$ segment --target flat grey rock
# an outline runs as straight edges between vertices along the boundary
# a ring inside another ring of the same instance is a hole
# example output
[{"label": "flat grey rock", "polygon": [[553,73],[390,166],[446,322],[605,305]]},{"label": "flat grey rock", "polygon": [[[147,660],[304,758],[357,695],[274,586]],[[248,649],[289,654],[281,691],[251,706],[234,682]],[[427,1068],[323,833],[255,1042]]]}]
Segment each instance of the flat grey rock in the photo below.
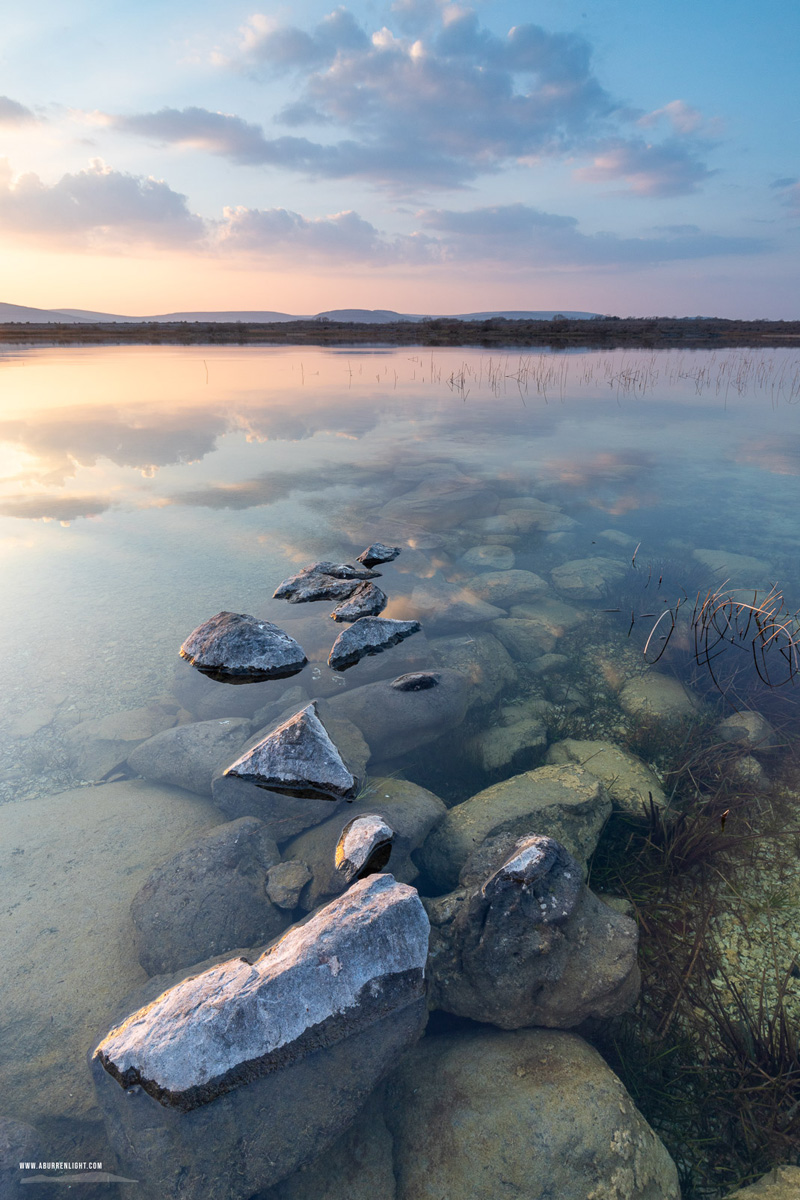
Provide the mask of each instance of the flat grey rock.
[{"label": "flat grey rock", "polygon": [[421,625],[416,621],[397,620],[375,616],[363,616],[355,621],[350,627],[342,631],[334,643],[328,658],[328,666],[335,670],[342,671],[353,665],[365,657],[378,654],[420,631]]},{"label": "flat grey rock", "polygon": [[350,595],[360,581],[379,577],[379,573],[371,571],[365,566],[322,561],[310,565],[281,582],[273,593],[273,599],[286,599],[291,603],[301,603],[329,599],[343,599]]},{"label": "flat grey rock", "polygon": [[226,823],[208,832],[155,870],[132,901],[131,912],[140,963],[150,976],[172,972],[243,946],[265,944],[287,927],[288,919],[267,897],[265,886],[269,869],[281,861],[277,847],[261,821],[251,816]]},{"label": "flat grey rock", "polygon": [[268,790],[303,799],[351,800],[358,792],[358,781],[348,769],[320,719],[312,702],[272,732],[228,767],[224,773]]},{"label": "flat grey rock", "polygon": [[335,857],[335,866],[345,886],[383,870],[390,858],[394,831],[378,814],[368,814],[355,817],[345,825],[337,843]]},{"label": "flat grey rock", "polygon": [[383,563],[392,561],[398,557],[401,552],[401,547],[393,546],[388,546],[379,542],[371,543],[358,557],[357,561],[363,563],[365,567],[369,568]]},{"label": "flat grey rock", "polygon": [[377,616],[386,606],[388,599],[384,592],[375,585],[369,582],[361,582],[355,589],[349,597],[334,608],[330,615],[335,622],[354,622],[363,617]]},{"label": "flat grey rock", "polygon": [[285,1067],[319,1047],[335,1043],[379,1019],[389,1009],[401,1009],[424,997],[424,969],[428,951],[429,921],[416,891],[386,875],[374,875],[357,883],[303,924],[295,927],[252,964],[242,958],[222,963],[183,981],[112,1029],[95,1050],[92,1058],[126,1090],[137,1085],[165,1107],[188,1112],[274,1070]]},{"label": "flat grey rock", "polygon": [[250,682],[290,676],[300,671],[307,661],[303,650],[295,640],[273,623],[245,614],[220,612],[196,628],[181,646],[180,655],[204,674],[224,682]]}]

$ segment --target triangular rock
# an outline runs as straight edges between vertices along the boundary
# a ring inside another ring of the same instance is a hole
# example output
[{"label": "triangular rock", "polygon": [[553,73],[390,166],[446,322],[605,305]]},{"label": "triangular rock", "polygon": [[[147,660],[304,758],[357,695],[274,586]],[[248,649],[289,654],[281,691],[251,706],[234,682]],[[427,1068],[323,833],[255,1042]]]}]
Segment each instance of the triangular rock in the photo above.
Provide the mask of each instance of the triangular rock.
[{"label": "triangular rock", "polygon": [[313,702],[279,726],[227,768],[224,774],[245,780],[265,789],[299,798],[342,800],[354,800],[358,790],[358,781],[348,769],[318,716]]}]

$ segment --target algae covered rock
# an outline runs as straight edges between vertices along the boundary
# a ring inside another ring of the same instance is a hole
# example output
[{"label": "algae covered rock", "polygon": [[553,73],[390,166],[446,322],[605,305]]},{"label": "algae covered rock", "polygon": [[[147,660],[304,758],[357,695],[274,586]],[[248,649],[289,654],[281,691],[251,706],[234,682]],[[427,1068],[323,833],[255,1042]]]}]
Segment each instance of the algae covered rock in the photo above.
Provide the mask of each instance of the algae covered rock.
[{"label": "algae covered rock", "polygon": [[667,722],[677,722],[698,716],[701,711],[701,702],[694,696],[676,679],[656,671],[651,670],[629,680],[622,689],[619,698],[623,710],[630,716],[658,719]]},{"label": "algae covered rock", "polygon": [[663,805],[667,802],[658,779],[648,766],[633,754],[607,741],[587,739],[566,739],[550,746],[546,755],[546,761],[551,764],[578,763],[602,781],[615,808],[640,816],[648,804],[650,795],[656,804]]},{"label": "algae covered rock", "polygon": [[490,835],[509,832],[517,835],[544,834],[561,842],[580,862],[584,862],[593,851],[603,825],[611,811],[611,802],[603,785],[586,770],[577,766],[545,766],[517,775],[492,786],[450,809],[429,836],[416,859],[431,881],[443,891],[450,891],[457,885],[460,872],[469,857]]},{"label": "algae covered rock", "polygon": [[500,1196],[513,1200],[680,1200],[677,1170],[663,1144],[636,1109],[627,1091],[596,1051],[574,1034],[544,1030],[501,1032],[480,1030],[429,1037],[412,1050],[387,1085],[385,1118],[394,1140],[398,1200],[480,1200]]}]

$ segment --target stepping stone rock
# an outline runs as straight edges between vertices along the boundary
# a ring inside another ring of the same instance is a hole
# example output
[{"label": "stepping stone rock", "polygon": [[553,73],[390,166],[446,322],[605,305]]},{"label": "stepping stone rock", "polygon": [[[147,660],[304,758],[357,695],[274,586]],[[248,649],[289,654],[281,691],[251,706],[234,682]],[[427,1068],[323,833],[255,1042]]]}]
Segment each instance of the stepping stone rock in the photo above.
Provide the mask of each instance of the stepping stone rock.
[{"label": "stepping stone rock", "polygon": [[347,768],[319,717],[313,702],[279,726],[229,766],[224,773],[270,791],[302,799],[352,800],[358,791],[358,781]]},{"label": "stepping stone rock", "polygon": [[219,681],[246,683],[290,676],[300,671],[307,661],[303,650],[295,640],[274,624],[245,614],[221,612],[202,624],[192,632],[180,648],[180,655],[203,673]]},{"label": "stepping stone rock", "polygon": [[555,765],[573,763],[582,766],[603,783],[615,809],[640,817],[648,806],[650,795],[656,804],[666,806],[666,798],[657,777],[647,765],[634,755],[607,741],[595,740],[566,739],[551,745],[546,754],[546,763]]},{"label": "stepping stone rock", "polygon": [[477,1029],[427,1038],[410,1052],[387,1085],[384,1115],[393,1139],[393,1158],[397,1171],[397,1195],[404,1200],[486,1200],[491,1197],[532,1200],[680,1200],[677,1170],[664,1146],[635,1107],[623,1085],[593,1048],[574,1034],[548,1030],[506,1032]]},{"label": "stepping stone rock", "polygon": [[460,724],[466,712],[471,690],[468,680],[454,670],[442,669],[435,672],[420,673],[430,686],[416,686],[408,683],[412,676],[400,676],[401,686],[393,686],[398,681],[382,680],[345,692],[326,701],[324,712],[349,719],[361,732],[369,747],[373,760],[390,759],[412,751],[438,738],[444,733]]},{"label": "stepping stone rock", "polygon": [[562,845],[548,836],[517,836],[508,833],[490,838],[462,870],[459,890],[426,904],[432,926],[429,968],[431,1007],[506,1029],[534,1026],[573,1028],[588,1019],[608,1018],[630,1009],[637,997],[641,980],[637,963],[638,930],[635,921],[606,907],[583,883],[581,867]]},{"label": "stepping stone rock", "polygon": [[241,749],[250,735],[251,723],[245,718],[232,717],[223,719],[190,723],[165,730],[139,745],[128,757],[127,763],[132,772],[151,781],[184,788],[201,796],[211,796],[213,773],[228,764]]},{"label": "stepping stone rock", "polygon": [[377,616],[387,605],[387,597],[381,589],[369,582],[365,582],[358,585],[347,600],[339,604],[330,614],[333,620],[339,622],[354,622],[363,617]]},{"label": "stepping stone rock", "polygon": [[551,576],[557,589],[569,598],[580,599],[601,599],[606,587],[622,577],[628,570],[628,565],[615,559],[597,556],[581,559],[571,560],[552,570]]},{"label": "stepping stone rock", "polygon": [[549,589],[545,580],[533,572],[521,570],[503,570],[505,571],[487,572],[467,580],[466,587],[481,599],[491,604],[506,608],[516,604],[520,604]]},{"label": "stepping stone rock", "polygon": [[265,887],[268,869],[280,861],[278,849],[262,822],[250,816],[217,827],[156,869],[134,898],[130,912],[137,935],[138,960],[150,976],[172,972],[242,946],[265,944],[287,927],[287,918],[266,898]]},{"label": "stepping stone rock", "polygon": [[377,565],[395,560],[401,552],[401,547],[390,546],[377,542],[373,543],[358,556],[357,561],[362,563],[367,569]]},{"label": "stepping stone rock", "polygon": [[562,843],[579,862],[585,862],[594,849],[604,824],[611,812],[611,802],[603,785],[585,769],[575,766],[546,766],[520,774],[488,788],[450,809],[414,858],[434,885],[444,892],[457,887],[459,874],[470,855],[490,836],[501,833],[512,833],[518,836],[534,833],[550,836]]},{"label": "stepping stone rock", "polygon": [[468,567],[478,567],[490,571],[507,571],[514,567],[515,559],[514,552],[510,547],[498,544],[494,545],[489,544],[476,546],[467,551],[460,560],[462,564]]},{"label": "stepping stone rock", "polygon": [[366,656],[375,655],[397,644],[421,629],[420,622],[395,620],[373,616],[364,616],[357,620],[340,634],[335,641],[328,658],[328,666],[335,670],[342,671],[353,665]]},{"label": "stepping stone rock", "polygon": [[139,1180],[146,1200],[208,1200],[209,1195],[241,1200],[275,1184],[321,1153],[349,1125],[369,1093],[423,1030],[426,1018],[424,973],[430,925],[416,891],[386,875],[375,875],[354,884],[347,892],[288,933],[253,963],[240,959],[221,963],[163,990],[111,1029],[93,1052],[91,1069],[110,1138],[129,1175]]},{"label": "stepping stone rock", "polygon": [[273,599],[287,599],[291,603],[299,603],[327,599],[343,599],[350,595],[360,581],[379,577],[379,573],[370,570],[364,566],[323,561],[306,567],[296,574],[287,578],[278,585],[273,594]]},{"label": "stepping stone rock", "polygon": [[410,781],[391,777],[375,779],[367,788],[364,796],[350,807],[297,837],[284,847],[285,866],[295,862],[302,863],[310,874],[311,882],[300,897],[299,906],[308,912],[342,891],[345,883],[335,864],[336,849],[348,820],[362,816],[379,817],[393,832],[392,850],[388,865],[392,875],[404,882],[412,883],[418,873],[410,858],[411,853],[422,845],[430,831],[446,812],[445,804],[431,792]]},{"label": "stepping stone rock", "polygon": [[[329,818],[338,807],[338,802],[330,798],[298,798],[259,786],[228,774],[222,769],[212,778],[212,795],[214,803],[230,819],[251,815],[259,817],[265,824],[270,835],[280,843]],[[346,767],[354,778],[363,778],[370,751],[359,730],[352,722],[331,712],[325,700],[315,702],[319,714]],[[294,705],[287,710],[278,706],[276,716],[242,747],[242,753],[251,750],[298,712]]]}]

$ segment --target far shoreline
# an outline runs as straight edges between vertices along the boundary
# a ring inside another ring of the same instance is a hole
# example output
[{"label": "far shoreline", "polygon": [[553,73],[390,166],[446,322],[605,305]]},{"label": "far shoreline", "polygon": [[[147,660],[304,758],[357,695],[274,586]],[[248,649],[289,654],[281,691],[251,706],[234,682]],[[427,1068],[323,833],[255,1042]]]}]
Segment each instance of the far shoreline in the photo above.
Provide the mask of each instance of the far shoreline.
[{"label": "far shoreline", "polygon": [[362,323],[317,319],[270,323],[230,322],[198,322],[0,323],[0,347],[128,345],[362,346],[377,347],[389,346],[506,348],[591,349],[705,349],[800,347],[800,321],[750,321],[715,318],[603,318],[575,319],[557,317],[550,320],[494,318],[472,322],[440,317],[418,322]]}]

